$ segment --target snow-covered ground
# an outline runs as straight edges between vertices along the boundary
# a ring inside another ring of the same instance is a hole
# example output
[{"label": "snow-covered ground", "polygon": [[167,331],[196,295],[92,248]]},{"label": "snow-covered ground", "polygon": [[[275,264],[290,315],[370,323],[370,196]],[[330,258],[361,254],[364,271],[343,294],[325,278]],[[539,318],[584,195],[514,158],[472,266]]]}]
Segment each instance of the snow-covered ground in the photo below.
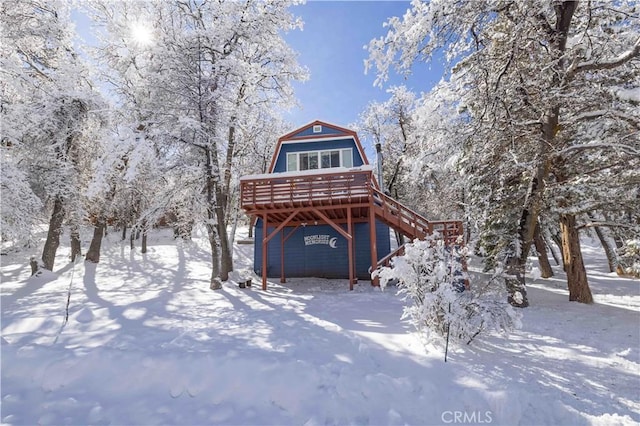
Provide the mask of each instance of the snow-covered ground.
[{"label": "snow-covered ground", "polygon": [[[592,307],[569,302],[560,268],[556,268],[557,278],[534,281],[529,287],[531,307],[523,311],[523,329],[508,337],[491,336],[468,347],[452,349],[445,364],[441,347],[425,348],[400,317],[403,304],[392,287],[383,292],[362,281],[351,293],[346,280],[293,279],[284,285],[273,279],[264,293],[256,276],[252,288],[241,289],[230,280],[217,292],[208,289],[208,253],[205,242],[177,243],[166,232],[151,235],[149,254],[132,251],[112,233],[104,244],[101,264],[67,264],[68,247],[61,247],[55,273],[29,279],[28,252],[1,256],[2,344],[1,420],[3,424],[98,425],[205,425],[321,425],[542,424],[637,424],[640,420],[640,282],[608,273],[598,247],[584,247],[595,303]],[[250,277],[253,245],[240,244],[235,246],[236,278]],[[65,324],[65,308],[69,297],[69,317]]]}]

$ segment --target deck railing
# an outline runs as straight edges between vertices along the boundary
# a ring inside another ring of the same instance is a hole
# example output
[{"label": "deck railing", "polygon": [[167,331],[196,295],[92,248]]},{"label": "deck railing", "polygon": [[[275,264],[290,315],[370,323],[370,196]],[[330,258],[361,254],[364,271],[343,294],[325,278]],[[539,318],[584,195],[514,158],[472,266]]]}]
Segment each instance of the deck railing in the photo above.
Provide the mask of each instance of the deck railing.
[{"label": "deck railing", "polygon": [[241,177],[241,203],[244,210],[256,212],[262,210],[277,209],[329,204],[338,206],[350,203],[372,203],[376,216],[395,229],[413,238],[421,239],[436,232],[449,244],[454,243],[463,232],[462,221],[431,221],[378,190],[375,186],[371,169],[355,169],[335,171],[328,169],[317,171],[311,171],[307,174],[276,173],[272,174]]},{"label": "deck railing", "polygon": [[271,175],[249,176],[241,179],[241,199],[242,207],[246,209],[253,209],[268,208],[279,205],[292,205],[311,204],[316,202],[329,201],[338,202],[342,200],[348,202],[358,199],[366,199],[369,195],[369,190],[372,180],[372,170],[350,170],[337,172],[324,171],[302,175],[282,174],[275,173]]}]

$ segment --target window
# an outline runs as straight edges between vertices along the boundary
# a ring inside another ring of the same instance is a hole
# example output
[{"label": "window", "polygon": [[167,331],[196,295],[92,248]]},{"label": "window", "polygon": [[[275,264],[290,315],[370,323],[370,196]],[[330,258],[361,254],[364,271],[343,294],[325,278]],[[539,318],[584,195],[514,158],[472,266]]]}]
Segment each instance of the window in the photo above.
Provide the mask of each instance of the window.
[{"label": "window", "polygon": [[311,170],[318,169],[318,152],[308,152],[304,153],[299,153],[299,163],[300,167],[299,170]]},{"label": "window", "polygon": [[322,131],[322,126],[320,125],[314,125],[313,128],[313,133],[321,133]]},{"label": "window", "polygon": [[353,167],[352,149],[336,149],[338,150],[316,151],[287,153],[287,171],[299,171],[341,167]]},{"label": "window", "polygon": [[298,169],[298,157],[297,153],[288,153],[287,156],[287,170],[290,171],[297,171]]},{"label": "window", "polygon": [[340,150],[334,150],[332,151],[325,151],[321,152],[321,168],[325,168],[340,167],[341,162],[340,161]]},{"label": "window", "polygon": [[353,167],[352,149],[342,149],[341,152],[341,163],[342,167],[344,167],[348,168]]}]

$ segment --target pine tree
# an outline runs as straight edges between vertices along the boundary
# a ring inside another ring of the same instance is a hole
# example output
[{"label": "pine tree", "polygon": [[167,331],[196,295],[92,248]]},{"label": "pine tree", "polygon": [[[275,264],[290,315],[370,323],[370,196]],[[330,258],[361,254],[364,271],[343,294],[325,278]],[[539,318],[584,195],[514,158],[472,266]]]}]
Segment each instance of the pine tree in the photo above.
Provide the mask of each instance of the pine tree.
[{"label": "pine tree", "polygon": [[[629,90],[624,81],[637,81],[637,60],[640,50],[637,6],[632,2],[549,2],[545,1],[517,2],[495,0],[478,2],[414,2],[409,14],[389,20],[389,35],[370,43],[370,65],[376,64],[382,82],[393,64],[406,71],[415,60],[429,58],[442,48],[450,62],[451,82],[460,97],[460,106],[468,122],[463,163],[468,182],[469,205],[476,211],[470,212],[479,223],[480,244],[491,266],[503,265],[504,279],[514,306],[528,306],[525,285],[525,267],[539,218],[545,211],[550,190],[556,191],[585,176],[575,152],[586,152],[599,146],[609,159],[622,150],[636,163],[637,130],[625,107],[621,102],[610,102],[604,115],[590,109],[592,83],[601,84],[604,91]],[[576,202],[575,198],[564,198],[554,205],[561,224],[562,243],[571,299],[587,303],[592,302],[581,257],[576,218],[572,210]],[[599,144],[583,140],[599,131],[620,142]],[[618,125],[605,125],[607,119],[614,119]]]}]

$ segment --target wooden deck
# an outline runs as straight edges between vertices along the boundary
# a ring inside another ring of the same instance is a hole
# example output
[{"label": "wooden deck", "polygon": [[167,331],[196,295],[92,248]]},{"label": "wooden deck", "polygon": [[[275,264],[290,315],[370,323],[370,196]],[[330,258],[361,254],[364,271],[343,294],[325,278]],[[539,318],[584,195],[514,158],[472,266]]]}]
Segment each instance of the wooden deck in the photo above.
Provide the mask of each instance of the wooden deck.
[{"label": "wooden deck", "polygon": [[[356,168],[339,170],[327,169],[304,174],[276,173],[265,175],[248,176],[241,178],[241,206],[249,216],[262,218],[266,224],[276,229],[262,240],[264,256],[267,242],[286,226],[294,226],[310,224],[329,224],[346,238],[352,244],[352,223],[365,222],[370,223],[372,241],[374,241],[374,223],[376,218],[411,239],[422,239],[437,232],[447,243],[454,243],[463,232],[462,221],[431,221],[378,190],[371,168]],[[372,247],[372,267],[377,267],[388,262],[391,256],[387,256],[383,259],[378,259],[373,242]],[[266,276],[263,276],[263,288],[266,288]],[[403,250],[399,250],[391,255],[399,255]],[[339,225],[347,224],[346,231]],[[267,268],[263,259],[263,271]]]},{"label": "wooden deck", "polygon": [[279,177],[277,173],[271,175],[267,178],[241,178],[241,206],[248,215],[260,215],[266,212],[270,214],[270,222],[279,223],[287,219],[292,211],[299,210],[298,214],[289,221],[292,225],[319,220],[316,216],[309,212],[316,209],[322,211],[331,219],[337,222],[347,221],[346,210],[349,206],[353,212],[351,217],[355,220],[367,218],[371,189],[372,172],[368,170],[362,171],[355,170],[347,173],[325,173]]},{"label": "wooden deck", "polygon": [[[339,223],[347,220],[346,211],[349,207],[351,211],[351,217],[355,222],[368,220],[371,208],[380,220],[412,239],[420,239],[437,232],[448,242],[455,240],[462,232],[462,223],[458,221],[431,221],[378,190],[371,170],[351,170],[347,172],[280,176],[274,174],[256,178],[249,176],[241,179],[241,205],[248,215],[259,215],[269,213],[270,223],[279,224],[288,218],[291,225],[319,220],[311,211],[320,210],[331,219]],[[291,212],[299,210],[295,217],[290,218]]]}]

